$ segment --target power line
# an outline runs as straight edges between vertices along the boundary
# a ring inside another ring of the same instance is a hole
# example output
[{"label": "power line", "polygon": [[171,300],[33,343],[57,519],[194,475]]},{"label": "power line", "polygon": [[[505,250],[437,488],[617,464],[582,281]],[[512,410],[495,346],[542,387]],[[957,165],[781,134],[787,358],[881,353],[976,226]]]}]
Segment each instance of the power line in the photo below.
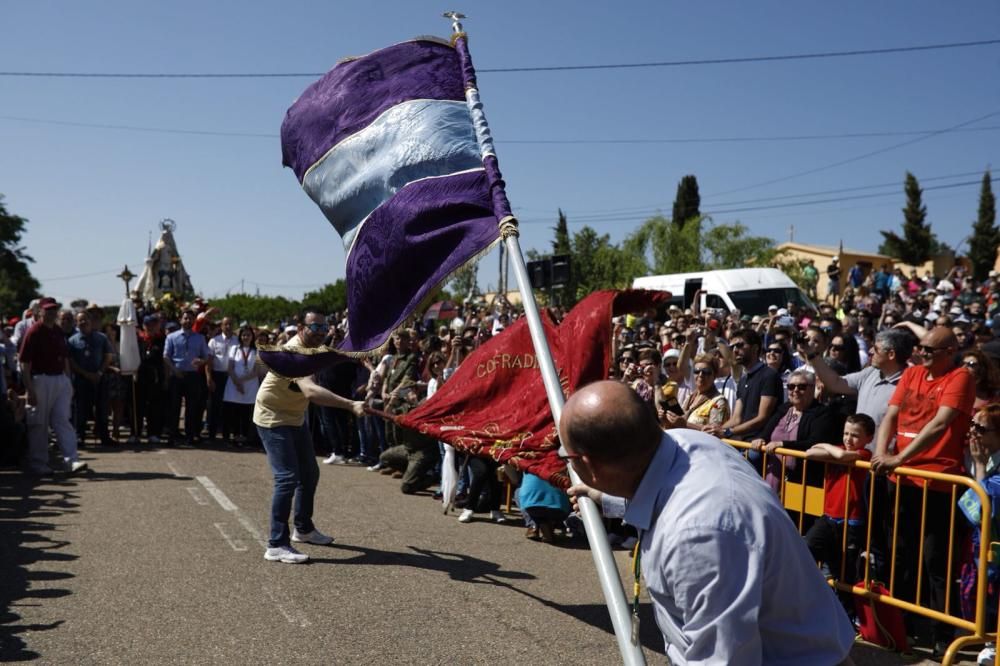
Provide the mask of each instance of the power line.
[{"label": "power line", "polygon": [[[729,206],[808,197],[885,188],[889,187],[898,188],[902,185],[901,181],[894,181],[885,183],[839,188],[834,189],[740,200],[736,201],[718,202],[715,206]],[[573,220],[588,219],[598,220],[606,219],[608,215],[620,215],[630,213],[643,213],[664,208],[666,204],[653,204],[653,205],[597,210],[585,213],[576,214],[571,211],[564,211],[568,218]],[[978,170],[946,175],[924,176],[920,178],[920,183],[979,175],[983,170]]]},{"label": "power line", "polygon": [[[799,202],[793,202],[763,206],[711,210],[705,211],[704,215],[728,215],[737,213],[805,206],[884,197],[891,196],[899,196],[899,192],[882,192],[844,197],[836,197]],[[579,216],[567,217],[567,223],[576,224],[591,222],[618,222],[643,221],[649,218],[651,214],[647,213],[612,215],[583,219]],[[921,188],[923,192],[977,185],[981,184],[981,179]],[[551,224],[553,220],[535,220],[530,219],[520,220],[519,224]],[[991,182],[1000,182],[1000,177],[994,177]]]},{"label": "power line", "polygon": [[[923,130],[858,132],[790,135],[739,136],[725,137],[647,138],[574,139],[494,139],[498,143],[505,145],[615,145],[729,143],[785,142],[894,137],[901,136],[931,136],[944,130],[921,129]],[[124,124],[94,123],[5,115],[0,115],[1,120],[48,125],[141,132],[211,136],[276,139],[281,136],[276,133],[238,132],[141,126]],[[1000,130],[1000,124],[987,126],[958,128],[949,131],[967,133]]]},{"label": "power line", "polygon": [[0,120],[7,120],[40,124],[75,127],[131,131],[176,134],[185,134],[192,135],[238,137],[261,138],[278,138],[279,134],[269,133],[233,132],[184,129],[164,128],[98,123],[91,123],[33,118],[28,117],[0,115]]},{"label": "power line", "polygon": [[[756,63],[878,55],[987,46],[1000,44],[1000,39],[868,49],[774,55],[627,63],[617,63],[490,68],[478,69],[477,73],[519,73],[654,68]],[[301,78],[322,76],[326,72],[214,73],[202,72],[186,73],[74,72],[0,71],[0,77],[49,78],[163,79],[240,79],[263,78]]]},{"label": "power line", "polygon": [[67,280],[85,278],[119,273],[121,269],[110,269],[108,270],[85,274],[47,278],[36,278],[41,282],[50,282]]},{"label": "power line", "polygon": [[759,182],[749,185],[729,190],[715,194],[716,197],[749,190],[764,186],[786,181],[803,176],[817,173],[865,159],[926,140],[935,136],[950,132],[995,116],[1000,115],[1000,109],[981,116],[932,133],[895,144],[822,166]]}]

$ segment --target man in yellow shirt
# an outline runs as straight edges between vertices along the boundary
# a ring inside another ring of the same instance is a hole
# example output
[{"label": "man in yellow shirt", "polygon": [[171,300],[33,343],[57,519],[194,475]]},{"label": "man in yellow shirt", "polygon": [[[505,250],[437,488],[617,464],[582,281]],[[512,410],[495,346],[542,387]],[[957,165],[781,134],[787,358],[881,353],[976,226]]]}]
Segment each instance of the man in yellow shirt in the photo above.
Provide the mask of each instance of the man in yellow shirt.
[{"label": "man in yellow shirt", "polygon": [[[315,491],[318,483],[319,470],[306,417],[309,402],[350,411],[359,417],[363,415],[363,402],[348,400],[317,385],[310,376],[290,381],[271,372],[265,377],[257,394],[253,416],[274,477],[274,491],[272,500],[269,541],[264,556],[266,560],[288,563],[305,563],[309,557],[291,546],[291,541],[328,546],[334,539],[318,531],[312,521]],[[325,315],[307,307],[303,314],[295,335],[286,343],[286,347],[314,348],[321,345],[329,330]],[[289,533],[288,521],[294,499],[294,529]]]}]

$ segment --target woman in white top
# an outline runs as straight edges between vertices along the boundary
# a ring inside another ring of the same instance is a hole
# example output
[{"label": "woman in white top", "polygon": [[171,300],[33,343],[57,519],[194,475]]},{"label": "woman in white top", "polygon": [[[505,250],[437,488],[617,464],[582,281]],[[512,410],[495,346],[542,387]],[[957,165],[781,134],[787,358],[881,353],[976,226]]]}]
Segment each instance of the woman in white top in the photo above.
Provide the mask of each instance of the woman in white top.
[{"label": "woman in white top", "polygon": [[223,397],[224,407],[228,412],[235,436],[234,442],[238,446],[257,436],[252,421],[252,412],[260,382],[260,371],[257,365],[257,353],[254,331],[250,326],[243,326],[238,333],[239,344],[233,346],[229,353],[228,368],[229,381],[227,381]]}]

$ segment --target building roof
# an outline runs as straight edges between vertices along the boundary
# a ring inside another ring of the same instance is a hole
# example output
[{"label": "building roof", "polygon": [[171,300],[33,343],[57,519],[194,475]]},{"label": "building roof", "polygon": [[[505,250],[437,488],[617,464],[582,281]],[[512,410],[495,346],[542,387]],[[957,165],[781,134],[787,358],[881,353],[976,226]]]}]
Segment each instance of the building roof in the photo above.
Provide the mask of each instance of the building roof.
[{"label": "building roof", "polygon": [[794,242],[786,242],[778,245],[779,250],[786,249],[819,254],[826,254],[832,256],[836,256],[840,254],[874,258],[890,261],[894,261],[893,258],[887,255],[844,247],[800,243]]}]

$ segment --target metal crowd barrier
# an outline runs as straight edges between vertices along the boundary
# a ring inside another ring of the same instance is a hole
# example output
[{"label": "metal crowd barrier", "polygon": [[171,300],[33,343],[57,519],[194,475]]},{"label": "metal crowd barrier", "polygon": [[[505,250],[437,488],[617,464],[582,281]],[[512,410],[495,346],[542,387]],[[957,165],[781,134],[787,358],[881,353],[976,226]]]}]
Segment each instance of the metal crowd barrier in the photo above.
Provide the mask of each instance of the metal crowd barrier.
[{"label": "metal crowd barrier", "polygon": [[[842,529],[839,576],[829,581],[839,591],[875,601],[936,621],[946,623],[967,634],[956,637],[949,645],[942,662],[946,666],[950,665],[963,647],[997,640],[1000,626],[987,630],[987,572],[991,550],[991,508],[989,496],[972,477],[939,473],[899,466],[894,472],[894,476],[923,480],[915,596],[912,602],[896,597],[897,537],[899,522],[899,492],[895,493],[889,519],[891,523],[890,544],[887,556],[888,581],[881,581],[888,589],[888,595],[871,591],[872,575],[872,549],[874,502],[868,502],[864,547],[858,551],[866,553],[862,587],[846,582],[848,529]],[[808,516],[823,516],[824,488],[807,485],[809,467],[834,464],[869,471],[866,481],[869,499],[876,497],[876,476],[870,473],[871,465],[865,461],[835,462],[809,460],[802,451],[779,448],[769,454],[761,451],[761,473],[766,476],[769,458],[780,456],[780,488],[778,494],[783,506],[798,517],[793,517],[801,535]],[[943,492],[929,489],[929,480],[948,485],[951,508],[949,526],[944,610],[938,610],[921,603],[924,573],[924,543],[928,494]],[[970,620],[949,611],[958,589],[955,555],[956,520],[967,521],[958,506],[958,498],[970,487],[978,496],[981,506],[980,537],[975,598],[975,618]],[[801,469],[801,481],[788,480],[787,466],[790,458],[797,459],[797,467]],[[751,450],[749,442],[723,440],[741,452],[746,459]],[[850,514],[850,492],[845,494],[844,517]]]}]

